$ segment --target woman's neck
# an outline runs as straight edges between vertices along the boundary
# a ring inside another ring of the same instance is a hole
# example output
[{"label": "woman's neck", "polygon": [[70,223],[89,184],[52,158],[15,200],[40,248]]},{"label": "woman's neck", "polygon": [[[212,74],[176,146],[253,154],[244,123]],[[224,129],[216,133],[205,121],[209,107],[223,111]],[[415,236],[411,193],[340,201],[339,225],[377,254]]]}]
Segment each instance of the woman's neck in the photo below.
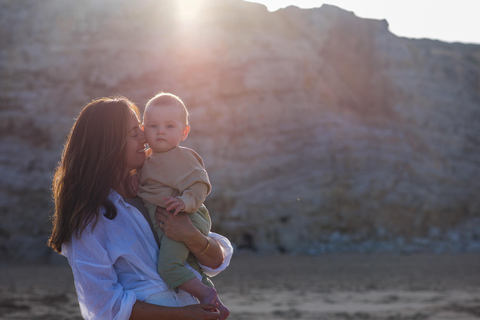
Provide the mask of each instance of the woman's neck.
[{"label": "woman's neck", "polygon": [[124,187],[122,186],[120,186],[114,189],[114,191],[116,191],[121,197],[126,198],[130,198],[127,193]]},{"label": "woman's neck", "polygon": [[127,190],[127,184],[128,184],[127,180],[130,174],[129,172],[128,174],[124,175],[117,187],[113,188],[121,197],[126,198],[134,198],[134,196],[129,196],[129,194]]}]

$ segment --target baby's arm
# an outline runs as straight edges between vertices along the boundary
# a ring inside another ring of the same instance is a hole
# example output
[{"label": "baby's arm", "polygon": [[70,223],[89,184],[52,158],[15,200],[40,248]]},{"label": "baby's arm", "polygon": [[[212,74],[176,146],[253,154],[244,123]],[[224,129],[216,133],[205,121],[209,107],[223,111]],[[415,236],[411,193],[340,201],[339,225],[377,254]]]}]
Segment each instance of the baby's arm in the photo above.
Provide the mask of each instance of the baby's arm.
[{"label": "baby's arm", "polygon": [[165,197],[164,200],[167,207],[166,208],[167,211],[170,211],[175,210],[173,214],[175,215],[179,213],[180,212],[185,210],[185,203],[180,198],[176,197]]},{"label": "baby's arm", "polygon": [[200,157],[191,149],[192,154],[186,156],[187,161],[184,163],[185,167],[185,175],[178,177],[174,187],[178,192],[179,194],[178,198],[183,202],[184,207],[183,211],[189,213],[197,211],[204,201],[207,196],[211,191],[211,187],[208,175],[203,165],[203,162]]},{"label": "baby's arm", "polygon": [[185,206],[184,212],[190,213],[197,211],[204,201],[210,190],[210,186],[203,182],[199,182],[191,185],[184,189],[179,188],[180,194],[181,195],[177,197],[182,200]]}]

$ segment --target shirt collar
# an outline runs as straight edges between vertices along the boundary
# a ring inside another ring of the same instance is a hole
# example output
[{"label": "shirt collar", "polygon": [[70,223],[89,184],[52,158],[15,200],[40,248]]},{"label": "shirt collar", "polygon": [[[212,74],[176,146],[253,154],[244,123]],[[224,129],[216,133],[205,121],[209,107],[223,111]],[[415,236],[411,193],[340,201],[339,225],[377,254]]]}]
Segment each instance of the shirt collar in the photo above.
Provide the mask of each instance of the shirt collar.
[{"label": "shirt collar", "polygon": [[118,193],[115,190],[111,189],[109,194],[107,198],[112,202],[112,204],[116,206],[119,205],[125,208],[133,206],[130,203],[126,202],[124,198]]},{"label": "shirt collar", "polygon": [[108,199],[115,205],[117,205],[119,202],[125,206],[125,203],[122,196],[120,196],[117,192],[112,189],[111,188],[109,195],[108,194]]}]

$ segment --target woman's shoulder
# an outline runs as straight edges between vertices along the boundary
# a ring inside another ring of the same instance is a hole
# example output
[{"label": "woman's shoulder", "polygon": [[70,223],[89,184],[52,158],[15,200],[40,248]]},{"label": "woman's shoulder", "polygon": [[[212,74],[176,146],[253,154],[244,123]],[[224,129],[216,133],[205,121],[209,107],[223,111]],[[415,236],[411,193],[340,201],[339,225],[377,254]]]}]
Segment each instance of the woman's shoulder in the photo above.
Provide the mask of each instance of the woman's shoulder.
[{"label": "woman's shoulder", "polygon": [[120,224],[124,224],[122,217],[123,218],[126,205],[122,197],[115,191],[111,190],[106,200],[107,204],[99,207],[98,211],[98,215],[89,222],[86,227],[84,232],[86,236],[93,237],[104,238],[108,237],[110,233],[104,231],[108,228],[109,229],[115,228],[116,225]]},{"label": "woman's shoulder", "polygon": [[119,194],[112,190],[107,198],[116,210],[116,214],[114,218],[105,216],[107,210],[103,206],[99,208],[99,213],[96,218],[92,219],[88,224],[85,229],[78,237],[74,235],[66,248],[73,247],[77,250],[84,247],[84,250],[103,251],[113,252],[112,250],[126,240],[125,234],[132,234],[133,229],[141,229],[142,225],[140,219],[144,219],[141,213],[129,208],[134,207],[126,203]]}]

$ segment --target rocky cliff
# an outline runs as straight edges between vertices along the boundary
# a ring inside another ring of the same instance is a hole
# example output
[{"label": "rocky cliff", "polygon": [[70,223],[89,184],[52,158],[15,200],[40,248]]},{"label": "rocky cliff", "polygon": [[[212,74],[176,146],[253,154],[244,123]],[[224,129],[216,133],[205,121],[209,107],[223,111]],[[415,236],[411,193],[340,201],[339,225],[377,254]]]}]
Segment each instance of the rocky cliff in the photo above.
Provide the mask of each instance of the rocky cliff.
[{"label": "rocky cliff", "polygon": [[191,112],[192,131],[185,145],[196,149],[203,157],[213,185],[213,190],[206,203],[211,212],[215,230],[228,236],[237,247],[255,250],[313,254],[328,251],[423,250],[480,251],[480,46],[466,44],[399,38],[388,31],[388,22],[358,18],[354,14],[332,6],[306,10],[291,7],[270,13],[261,5],[235,0],[197,0],[186,7],[180,1],[74,0],[1,0],[0,5],[0,173],[0,257],[32,259],[49,257],[50,251],[45,246],[52,206],[50,188],[52,171],[58,161],[65,137],[80,109],[93,98],[118,94],[127,96],[141,106],[158,91],[171,91],[183,98]]}]

